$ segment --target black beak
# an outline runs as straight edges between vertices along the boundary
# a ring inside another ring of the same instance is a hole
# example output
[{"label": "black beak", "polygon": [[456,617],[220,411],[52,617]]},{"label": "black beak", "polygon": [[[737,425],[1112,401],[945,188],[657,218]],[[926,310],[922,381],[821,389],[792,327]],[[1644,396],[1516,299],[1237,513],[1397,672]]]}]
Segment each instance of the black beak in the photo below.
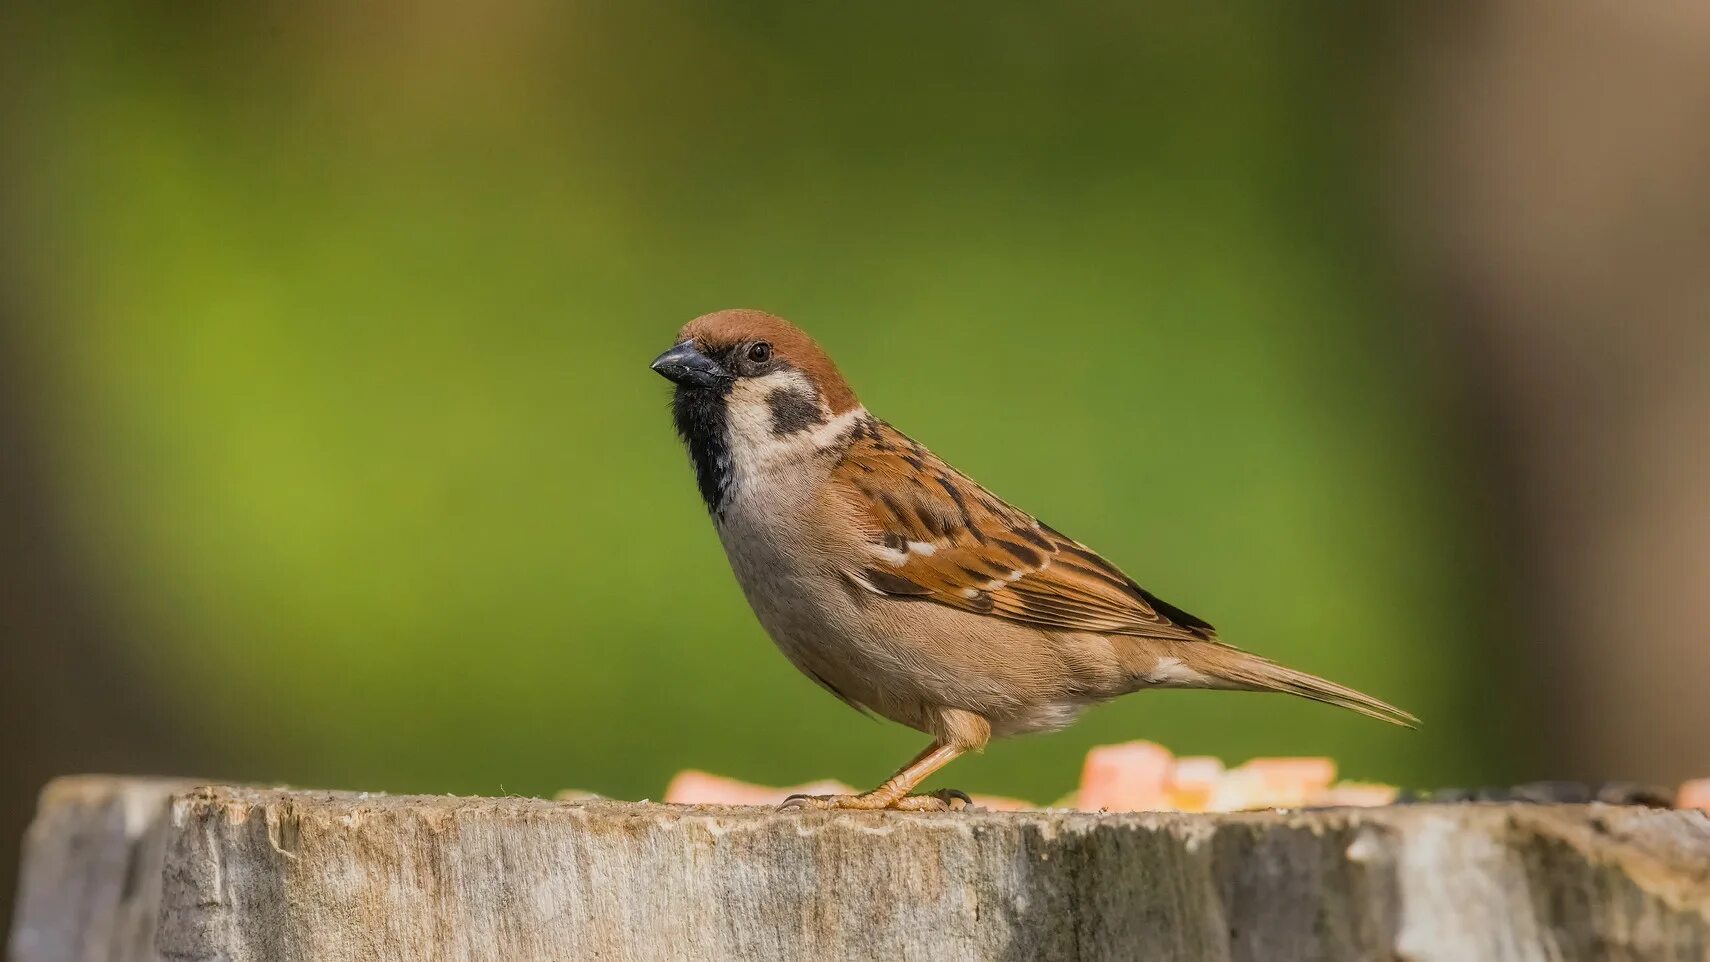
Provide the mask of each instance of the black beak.
[{"label": "black beak", "polygon": [[723,367],[697,350],[692,342],[686,341],[676,345],[659,356],[650,364],[653,370],[669,380],[680,385],[704,389],[716,389],[730,382],[733,378]]}]

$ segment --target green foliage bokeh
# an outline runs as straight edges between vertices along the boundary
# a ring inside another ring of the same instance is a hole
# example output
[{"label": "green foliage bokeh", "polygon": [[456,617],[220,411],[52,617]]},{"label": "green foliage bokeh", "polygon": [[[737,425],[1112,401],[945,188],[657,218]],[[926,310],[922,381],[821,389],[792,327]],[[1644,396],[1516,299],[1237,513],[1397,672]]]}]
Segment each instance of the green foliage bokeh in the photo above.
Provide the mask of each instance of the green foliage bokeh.
[{"label": "green foliage bokeh", "polygon": [[1334,754],[1350,775],[1423,783],[1484,776],[1501,763],[1476,733],[1487,717],[1455,695],[1476,663],[1480,619],[1451,447],[1424,401],[1373,237],[1360,47],[1378,27],[1342,7],[1079,5],[1044,16],[1030,5],[838,8],[682,5],[429,7],[411,17],[326,6],[38,13],[28,172],[40,325],[31,346],[51,387],[54,470],[82,553],[118,612],[136,678],[231,750],[233,776],[366,789],[542,793],[573,786],[625,797],[655,797],[672,771],[691,766],[780,785],[824,776],[873,783],[919,747],[920,735],[853,715],[778,658],[746,609],[700,506],[649,361],[688,317],[725,306],[760,306],[796,319],[828,345],[868,405],[1010,499],[1100,549],[1165,598],[1215,622],[1229,641],[1374,692],[1424,717],[1418,734],[1286,698],[1191,692],[1142,695],[1096,711],[1068,732],[999,745],[940,781],[1048,801],[1069,789],[1088,745],[1146,736],[1188,754]]}]

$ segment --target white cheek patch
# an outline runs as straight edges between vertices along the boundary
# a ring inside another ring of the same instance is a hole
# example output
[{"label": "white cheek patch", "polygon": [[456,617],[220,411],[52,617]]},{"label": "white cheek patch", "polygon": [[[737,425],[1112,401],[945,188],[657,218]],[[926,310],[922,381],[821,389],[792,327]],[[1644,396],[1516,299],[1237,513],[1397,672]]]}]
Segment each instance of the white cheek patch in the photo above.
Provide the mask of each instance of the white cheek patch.
[{"label": "white cheek patch", "polygon": [[[804,459],[835,443],[865,414],[864,408],[858,407],[834,417],[808,378],[800,371],[783,369],[761,377],[737,379],[726,399],[727,432],[732,458],[739,472],[752,472],[779,463]],[[771,398],[781,391],[797,405],[809,403],[817,407],[818,419],[804,418],[809,427],[781,434],[777,431],[779,415]]]},{"label": "white cheek patch", "polygon": [[781,371],[761,378],[745,378],[737,380],[726,399],[727,429],[731,449],[738,464],[755,464],[773,459],[780,453],[799,447],[799,438],[795,436],[778,437],[774,434],[772,409],[767,400],[774,391],[793,391],[808,397],[814,397],[811,386],[799,372]]},{"label": "white cheek patch", "polygon": [[809,439],[816,449],[822,449],[838,442],[860,421],[868,417],[864,406],[858,406],[850,410],[831,418],[823,425],[811,432]]},{"label": "white cheek patch", "polygon": [[740,377],[734,382],[731,393],[732,400],[739,398],[763,401],[766,396],[777,389],[792,390],[811,395],[817,395],[817,391],[806,375],[799,370],[784,368],[759,377]]}]

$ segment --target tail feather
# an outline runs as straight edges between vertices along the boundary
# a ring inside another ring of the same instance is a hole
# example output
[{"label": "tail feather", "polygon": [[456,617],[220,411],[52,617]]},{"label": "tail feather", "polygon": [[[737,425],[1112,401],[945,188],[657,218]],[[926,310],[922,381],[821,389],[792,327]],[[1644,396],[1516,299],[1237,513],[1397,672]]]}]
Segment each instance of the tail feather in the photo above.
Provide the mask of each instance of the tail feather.
[{"label": "tail feather", "polygon": [[1245,690],[1285,693],[1354,711],[1372,718],[1408,728],[1419,728],[1420,720],[1411,713],[1354,689],[1277,663],[1242,650],[1219,644],[1215,654],[1203,648],[1187,662],[1233,687]]}]

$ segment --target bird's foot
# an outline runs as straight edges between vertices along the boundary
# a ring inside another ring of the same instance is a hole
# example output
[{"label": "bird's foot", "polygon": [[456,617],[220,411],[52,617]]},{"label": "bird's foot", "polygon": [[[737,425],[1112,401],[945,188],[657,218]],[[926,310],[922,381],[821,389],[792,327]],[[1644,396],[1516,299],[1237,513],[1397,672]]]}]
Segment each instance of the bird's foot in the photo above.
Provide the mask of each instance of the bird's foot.
[{"label": "bird's foot", "polygon": [[905,796],[890,807],[895,810],[906,811],[964,811],[977,809],[968,795],[960,790],[954,789],[943,789],[932,793]]},{"label": "bird's foot", "polygon": [[879,811],[880,810],[941,812],[970,810],[974,808],[970,797],[960,790],[946,789],[933,793],[917,795],[894,796],[887,793],[873,792],[857,795],[792,795],[778,809]]}]

